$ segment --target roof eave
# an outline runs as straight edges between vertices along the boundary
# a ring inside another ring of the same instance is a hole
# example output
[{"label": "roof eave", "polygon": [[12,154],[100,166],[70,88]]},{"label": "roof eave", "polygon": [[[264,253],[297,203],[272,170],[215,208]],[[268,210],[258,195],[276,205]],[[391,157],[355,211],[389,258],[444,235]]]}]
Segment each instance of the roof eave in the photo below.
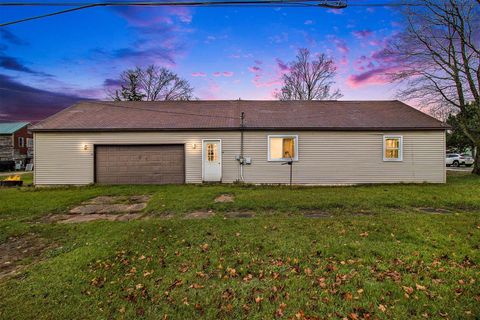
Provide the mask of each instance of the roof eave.
[{"label": "roof eave", "polygon": [[[442,131],[451,129],[451,127],[248,127],[243,129],[245,131],[287,131],[285,130],[294,131],[436,131]],[[42,128],[30,129],[34,132],[147,132],[184,131],[241,131],[241,128],[237,127],[221,127],[217,128],[49,128]]]}]

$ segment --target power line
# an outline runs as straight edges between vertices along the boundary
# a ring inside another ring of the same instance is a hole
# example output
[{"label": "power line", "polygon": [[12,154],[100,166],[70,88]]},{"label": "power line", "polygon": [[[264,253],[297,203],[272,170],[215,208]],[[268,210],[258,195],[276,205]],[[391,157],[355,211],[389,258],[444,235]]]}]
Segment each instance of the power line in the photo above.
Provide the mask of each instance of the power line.
[{"label": "power line", "polygon": [[0,27],[11,25],[33,20],[40,19],[76,11],[97,7],[122,6],[127,6],[160,7],[164,6],[191,7],[222,7],[226,6],[265,7],[269,7],[273,6],[280,7],[318,7],[336,9],[343,9],[347,7],[390,7],[413,6],[425,6],[426,4],[421,1],[376,2],[372,3],[365,0],[361,0],[353,2],[346,2],[352,0],[235,0],[231,1],[223,0],[218,0],[202,1],[197,1],[119,1],[93,2],[0,2],[0,7],[24,7],[28,6],[32,7],[71,6],[75,7],[45,14],[25,18],[8,22],[0,23]]},{"label": "power line", "polygon": [[43,6],[75,6],[75,7],[45,14],[29,17],[4,23],[0,23],[0,27],[11,25],[33,20],[45,18],[53,16],[95,7],[120,6],[141,6],[145,7],[149,6],[153,7],[170,6],[183,6],[194,7],[217,6],[297,6],[319,6],[332,7],[329,3],[336,4],[343,1],[322,0],[324,1],[306,0],[236,0],[234,1],[178,1],[174,2],[156,1],[136,2],[138,1],[116,1],[95,3],[81,2],[57,2],[53,3],[39,2],[0,2],[0,6],[7,7]]}]

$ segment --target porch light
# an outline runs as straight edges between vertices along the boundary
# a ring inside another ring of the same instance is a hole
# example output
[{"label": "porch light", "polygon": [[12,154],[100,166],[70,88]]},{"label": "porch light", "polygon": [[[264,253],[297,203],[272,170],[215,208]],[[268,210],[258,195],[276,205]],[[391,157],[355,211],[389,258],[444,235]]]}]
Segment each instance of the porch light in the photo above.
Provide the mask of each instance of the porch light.
[{"label": "porch light", "polygon": [[87,151],[88,149],[88,145],[86,144],[83,145],[83,150]]},{"label": "porch light", "polygon": [[196,149],[196,143],[193,143],[192,146],[193,149]]}]

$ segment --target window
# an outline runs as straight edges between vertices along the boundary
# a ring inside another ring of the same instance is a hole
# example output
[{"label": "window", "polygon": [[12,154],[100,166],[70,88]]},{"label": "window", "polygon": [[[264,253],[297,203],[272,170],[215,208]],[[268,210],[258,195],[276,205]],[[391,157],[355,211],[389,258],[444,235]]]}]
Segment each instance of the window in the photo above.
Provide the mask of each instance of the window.
[{"label": "window", "polygon": [[18,137],[18,143],[19,147],[25,147],[25,142],[24,137]]},{"label": "window", "polygon": [[31,138],[27,138],[27,147],[32,148],[33,146],[33,139]]},{"label": "window", "polygon": [[403,153],[403,137],[401,136],[384,136],[383,139],[383,160],[386,161],[402,161]]},{"label": "window", "polygon": [[297,161],[298,159],[298,136],[268,136],[268,161],[286,161],[290,160]]},{"label": "window", "polygon": [[217,144],[215,143],[208,143],[206,146],[207,157],[207,161],[211,162],[216,161],[218,161],[218,151]]}]

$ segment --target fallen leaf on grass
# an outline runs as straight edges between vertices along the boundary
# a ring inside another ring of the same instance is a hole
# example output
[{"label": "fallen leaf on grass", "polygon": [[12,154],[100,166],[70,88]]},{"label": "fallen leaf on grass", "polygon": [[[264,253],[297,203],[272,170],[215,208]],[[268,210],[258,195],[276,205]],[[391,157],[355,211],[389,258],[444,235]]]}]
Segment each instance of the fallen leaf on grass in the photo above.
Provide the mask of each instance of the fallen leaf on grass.
[{"label": "fallen leaf on grass", "polygon": [[253,276],[252,274],[249,274],[243,278],[243,281],[247,282],[251,280],[252,280]]},{"label": "fallen leaf on grass", "polygon": [[425,291],[426,289],[426,287],[419,284],[416,284],[416,289],[421,291]]},{"label": "fallen leaf on grass", "polygon": [[360,233],[360,237],[368,237],[369,233],[367,232],[362,232],[364,233]]},{"label": "fallen leaf on grass", "polygon": [[348,293],[344,293],[343,296],[344,300],[345,300],[349,301],[353,299],[353,295],[351,293],[347,292]]},{"label": "fallen leaf on grass", "polygon": [[199,289],[204,288],[204,286],[196,283],[193,284],[188,287],[194,289]]},{"label": "fallen leaf on grass", "polygon": [[381,312],[385,313],[387,309],[383,304],[380,304],[378,307],[378,308]]},{"label": "fallen leaf on grass", "polygon": [[275,312],[275,317],[278,318],[283,317],[285,308],[286,308],[286,304],[285,303],[281,303],[279,307]]},{"label": "fallen leaf on grass", "polygon": [[402,286],[403,290],[408,294],[412,294],[414,290],[412,287],[410,287]]},{"label": "fallen leaf on grass", "polygon": [[227,267],[226,271],[228,272],[231,277],[233,277],[237,276],[237,272],[236,269],[228,267]]},{"label": "fallen leaf on grass", "polygon": [[258,304],[262,302],[263,300],[264,299],[258,296],[255,298],[255,302]]}]

